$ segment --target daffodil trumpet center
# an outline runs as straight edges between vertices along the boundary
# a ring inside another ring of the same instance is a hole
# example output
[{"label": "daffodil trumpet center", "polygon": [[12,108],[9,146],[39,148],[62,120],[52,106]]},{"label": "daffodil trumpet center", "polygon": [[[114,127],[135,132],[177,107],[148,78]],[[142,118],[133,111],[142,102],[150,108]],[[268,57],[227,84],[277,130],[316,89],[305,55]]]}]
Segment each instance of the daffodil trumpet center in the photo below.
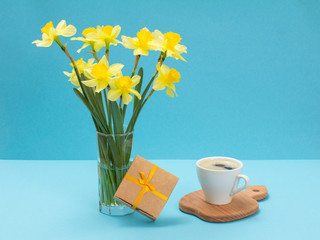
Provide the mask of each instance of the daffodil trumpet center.
[{"label": "daffodil trumpet center", "polygon": [[118,85],[121,90],[122,93],[127,93],[128,91],[128,89],[130,89],[132,85],[132,79],[128,76],[124,76],[126,77],[120,77],[118,80]]},{"label": "daffodil trumpet center", "polygon": [[140,32],[137,33],[137,35],[139,42],[141,48],[146,48],[148,47],[148,43],[154,39],[154,37],[153,37],[151,32],[145,29],[141,29]]},{"label": "daffodil trumpet center", "polygon": [[175,46],[181,41],[181,38],[179,34],[171,32],[167,32],[169,33],[165,33],[164,35],[166,42],[166,49],[174,51]]},{"label": "daffodil trumpet center", "polygon": [[49,35],[50,29],[53,28],[54,28],[52,21],[49,22],[40,30],[47,35],[48,37]]},{"label": "daffodil trumpet center", "polygon": [[95,76],[97,80],[103,80],[108,78],[109,77],[108,70],[107,66],[105,64],[101,63],[99,63],[95,64],[92,68],[92,72],[91,72],[93,76]]}]

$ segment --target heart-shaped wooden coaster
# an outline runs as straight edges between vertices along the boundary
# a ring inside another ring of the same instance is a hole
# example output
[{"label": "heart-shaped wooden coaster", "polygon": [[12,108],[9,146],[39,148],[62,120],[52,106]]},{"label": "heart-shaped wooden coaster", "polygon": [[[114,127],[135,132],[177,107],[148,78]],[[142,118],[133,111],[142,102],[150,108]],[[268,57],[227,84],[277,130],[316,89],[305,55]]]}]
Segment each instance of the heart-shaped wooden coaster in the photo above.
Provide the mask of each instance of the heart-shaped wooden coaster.
[{"label": "heart-shaped wooden coaster", "polygon": [[188,194],[181,198],[179,202],[179,206],[180,210],[184,212],[189,214],[194,215],[205,221],[210,222],[228,222],[238,220],[252,215],[258,211],[259,207],[258,201],[262,200],[266,198],[268,194],[267,188],[262,185],[255,185],[251,186],[248,186],[245,191],[240,192],[234,195],[231,203],[224,205],[218,205],[210,204],[205,201],[205,197],[203,191],[199,190]]}]

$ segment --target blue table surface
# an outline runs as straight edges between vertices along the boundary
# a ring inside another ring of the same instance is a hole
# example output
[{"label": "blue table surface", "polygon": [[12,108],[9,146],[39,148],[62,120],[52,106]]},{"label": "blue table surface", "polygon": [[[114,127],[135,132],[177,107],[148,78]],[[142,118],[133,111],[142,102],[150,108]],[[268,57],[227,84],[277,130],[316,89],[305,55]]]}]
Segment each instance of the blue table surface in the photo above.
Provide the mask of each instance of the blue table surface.
[{"label": "blue table surface", "polygon": [[194,239],[198,237],[209,239],[320,239],[320,225],[319,216],[320,210],[319,177],[320,161],[316,160],[250,160],[244,161],[244,168],[243,173],[249,176],[251,180],[251,185],[265,185],[269,191],[268,198],[260,202],[260,209],[256,214],[244,219],[228,223],[207,223],[191,215],[185,214],[179,210],[178,205],[179,198],[190,192],[200,189],[195,170],[195,160],[156,160],[152,162],[181,178],[158,219],[154,222],[137,213],[122,217],[112,217],[100,214],[98,208],[97,173],[97,161],[52,161],[0,160],[0,240],[21,239],[31,240],[69,239],[141,239]]}]

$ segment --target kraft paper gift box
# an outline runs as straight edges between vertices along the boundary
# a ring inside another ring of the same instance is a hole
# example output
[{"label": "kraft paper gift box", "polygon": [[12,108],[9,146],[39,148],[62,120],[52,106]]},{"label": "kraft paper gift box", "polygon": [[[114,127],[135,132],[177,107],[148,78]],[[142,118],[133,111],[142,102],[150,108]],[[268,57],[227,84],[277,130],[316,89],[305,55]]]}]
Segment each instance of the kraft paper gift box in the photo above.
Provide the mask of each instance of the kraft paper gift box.
[{"label": "kraft paper gift box", "polygon": [[154,164],[139,156],[137,156],[132,163],[128,171],[115,194],[114,198],[120,201],[153,220],[157,219],[171,194],[179,178],[177,177]]}]

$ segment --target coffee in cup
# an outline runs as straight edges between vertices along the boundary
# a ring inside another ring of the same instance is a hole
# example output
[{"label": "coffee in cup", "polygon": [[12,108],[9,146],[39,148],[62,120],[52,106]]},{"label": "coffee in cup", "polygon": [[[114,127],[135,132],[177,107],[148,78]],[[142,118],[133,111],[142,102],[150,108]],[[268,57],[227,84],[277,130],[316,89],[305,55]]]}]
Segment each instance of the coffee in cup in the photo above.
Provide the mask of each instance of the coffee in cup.
[{"label": "coffee in cup", "polygon": [[235,162],[229,160],[223,159],[208,159],[210,160],[203,161],[199,163],[199,167],[200,166],[207,169],[220,171],[225,170],[231,170],[235,169],[239,167],[239,164]]},{"label": "coffee in cup", "polygon": [[[205,196],[207,202],[212,204],[221,205],[227,204],[231,202],[233,195],[243,190],[248,186],[249,182],[249,178],[246,176],[241,174],[243,166],[242,162],[236,159],[225,157],[209,157],[198,160],[196,164],[197,168],[197,172],[198,178]],[[244,185],[239,188],[238,186],[241,178],[245,181]]]}]

